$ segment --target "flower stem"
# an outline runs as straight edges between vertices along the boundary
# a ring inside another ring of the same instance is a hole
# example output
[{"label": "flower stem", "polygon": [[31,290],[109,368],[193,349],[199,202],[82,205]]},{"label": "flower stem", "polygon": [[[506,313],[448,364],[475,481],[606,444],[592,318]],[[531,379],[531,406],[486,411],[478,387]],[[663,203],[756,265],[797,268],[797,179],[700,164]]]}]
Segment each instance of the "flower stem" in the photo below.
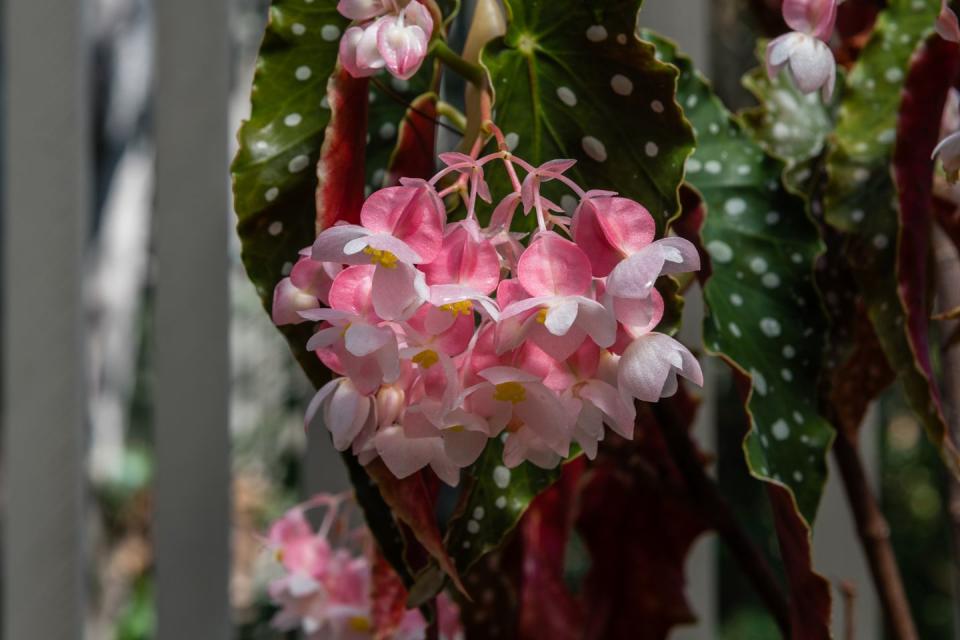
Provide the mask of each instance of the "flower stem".
[{"label": "flower stem", "polygon": [[484,86],[485,78],[485,73],[482,67],[476,64],[469,62],[455,52],[441,39],[437,38],[432,41],[430,50],[442,63],[474,85],[481,88]]},{"label": "flower stem", "polygon": [[442,100],[438,100],[436,106],[438,115],[447,118],[454,128],[458,129],[461,134],[466,130],[467,122],[465,115],[452,105]]}]

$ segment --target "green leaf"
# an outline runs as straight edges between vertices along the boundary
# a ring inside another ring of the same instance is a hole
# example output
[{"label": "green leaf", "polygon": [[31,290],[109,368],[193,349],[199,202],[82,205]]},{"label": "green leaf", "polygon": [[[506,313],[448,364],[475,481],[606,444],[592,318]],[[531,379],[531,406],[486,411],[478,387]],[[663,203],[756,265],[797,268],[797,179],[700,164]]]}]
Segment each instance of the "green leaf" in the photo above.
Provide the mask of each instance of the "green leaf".
[{"label": "green leaf", "polygon": [[743,443],[748,464],[754,476],[783,485],[792,492],[801,516],[811,523],[822,492],[826,471],[825,456],[833,431],[817,412],[816,386],[824,324],[812,278],[814,261],[823,249],[816,227],[805,213],[804,200],[787,192],[780,180],[784,164],[767,155],[720,102],[704,78],[695,72],[689,59],[679,54],[671,43],[656,38],[659,56],[681,68],[678,95],[698,136],[698,147],[687,165],[689,183],[699,191],[708,210],[701,233],[713,269],[703,289],[709,312],[704,324],[705,344],[753,379],[747,406],[753,427]]},{"label": "green leaf", "polygon": [[306,3],[301,0],[273,0],[269,12],[269,21],[257,62],[251,98],[251,116],[242,126],[238,134],[240,148],[232,166],[235,183],[235,208],[242,224],[261,214],[283,195],[316,183],[313,170],[330,112],[322,106],[328,80],[336,62],[340,37],[349,22],[337,13],[334,0]]},{"label": "green leaf", "polygon": [[759,43],[757,54],[762,66],[752,69],[743,79],[743,84],[759,102],[758,106],[743,110],[739,114],[744,127],[758,144],[769,154],[785,162],[784,180],[789,188],[799,194],[807,193],[816,168],[816,161],[826,148],[826,141],[833,128],[844,81],[843,69],[839,69],[838,88],[830,103],[825,104],[818,92],[804,94],[797,89],[790,73],[781,73],[771,80],[763,66],[765,43]]},{"label": "green leaf", "polygon": [[[640,202],[650,210],[662,232],[668,219],[678,211],[678,188],[682,180],[683,164],[692,147],[692,135],[674,99],[676,72],[655,59],[652,46],[635,38],[634,29],[640,4],[637,0],[558,2],[554,0],[506,0],[509,17],[507,35],[487,45],[480,59],[489,71],[495,93],[494,120],[507,137],[508,143],[516,154],[535,165],[554,158],[573,158],[579,163],[567,174],[586,189],[610,189]],[[505,194],[510,188],[501,172],[491,175],[493,193]],[[536,224],[532,216],[516,221],[531,226]]]},{"label": "green leaf", "polygon": [[459,508],[459,513],[451,520],[446,539],[448,552],[461,572],[466,572],[474,562],[488,552],[498,548],[506,535],[514,528],[533,499],[560,477],[560,468],[543,470],[527,462],[514,469],[508,469],[502,463],[503,447],[499,439],[492,439],[488,443],[480,458],[465,474],[467,493]]},{"label": "green leaf", "polygon": [[828,181],[824,198],[825,220],[845,234],[844,251],[866,304],[868,313],[886,357],[902,382],[907,398],[935,442],[942,443],[945,427],[928,372],[922,368],[909,340],[905,309],[898,290],[897,250],[901,226],[897,195],[890,168],[904,84],[915,51],[931,32],[939,7],[937,0],[892,0],[884,11],[879,14],[873,34],[848,78],[831,151],[827,159]]}]

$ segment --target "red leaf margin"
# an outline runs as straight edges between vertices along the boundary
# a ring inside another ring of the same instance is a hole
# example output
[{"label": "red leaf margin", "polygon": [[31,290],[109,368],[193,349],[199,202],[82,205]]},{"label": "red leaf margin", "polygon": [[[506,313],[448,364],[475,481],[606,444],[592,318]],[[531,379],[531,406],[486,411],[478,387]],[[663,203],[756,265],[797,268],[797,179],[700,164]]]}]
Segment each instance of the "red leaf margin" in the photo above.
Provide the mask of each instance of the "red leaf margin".
[{"label": "red leaf margin", "polygon": [[898,292],[906,317],[906,335],[917,371],[926,381],[929,389],[929,410],[938,425],[936,432],[930,434],[940,448],[946,463],[956,475],[960,475],[960,452],[949,435],[931,362],[928,336],[929,320],[929,279],[928,266],[931,255],[931,234],[934,215],[933,190],[933,164],[929,157],[938,141],[942,114],[950,87],[960,71],[960,46],[934,35],[914,54],[903,90],[893,160],[893,178],[897,188],[899,227],[896,268],[898,283]]}]

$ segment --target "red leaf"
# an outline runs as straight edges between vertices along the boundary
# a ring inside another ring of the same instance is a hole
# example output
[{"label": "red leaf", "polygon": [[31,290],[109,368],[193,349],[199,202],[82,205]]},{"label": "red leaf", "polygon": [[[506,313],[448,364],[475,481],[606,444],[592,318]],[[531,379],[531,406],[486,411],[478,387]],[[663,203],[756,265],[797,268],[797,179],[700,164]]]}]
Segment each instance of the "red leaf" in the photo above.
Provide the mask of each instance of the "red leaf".
[{"label": "red leaf", "polygon": [[918,371],[927,382],[930,400],[929,410],[938,424],[932,436],[955,471],[960,471],[960,453],[948,434],[930,359],[928,328],[930,303],[927,296],[928,276],[927,268],[931,250],[933,164],[929,157],[939,138],[940,120],[950,86],[960,70],[960,50],[957,45],[935,36],[930,38],[914,57],[904,88],[897,128],[897,142],[893,157],[894,178],[897,185],[901,234],[898,245],[897,270],[899,293],[906,314],[907,336]]},{"label": "red leaf", "polygon": [[779,545],[790,594],[791,638],[795,640],[817,640],[830,638],[831,595],[829,581],[812,569],[811,546],[809,530],[799,515],[792,496],[785,488],[768,483],[768,496],[771,504]]},{"label": "red leaf", "polygon": [[435,515],[435,493],[430,490],[421,474],[416,474],[401,480],[396,478],[386,467],[379,458],[366,466],[366,470],[377,485],[384,500],[391,509],[396,517],[409,527],[415,538],[434,559],[461,592],[466,593],[456,568],[446,551]]},{"label": "red leaf", "polygon": [[388,186],[398,185],[401,177],[428,179],[435,173],[436,144],[437,96],[432,92],[420,96],[414,100],[400,126],[397,145],[390,159],[386,181]]},{"label": "red leaf", "polygon": [[558,640],[575,640],[582,636],[581,629],[583,614],[579,603],[568,590],[563,579],[565,554],[573,523],[581,477],[585,467],[583,457],[564,466],[560,480],[532,502],[521,523],[521,531],[524,553],[520,607],[520,638],[527,640],[546,638]]},{"label": "red leaf", "polygon": [[339,221],[357,223],[364,199],[365,175],[365,152],[368,122],[368,78],[354,78],[338,66],[328,83],[327,94],[331,115],[325,134],[317,169],[319,183],[316,192],[316,221],[317,233]]},{"label": "red leaf", "polygon": [[642,640],[666,638],[674,626],[695,621],[695,617],[686,600],[684,570],[686,557],[694,541],[707,527],[696,507],[688,500],[683,477],[674,464],[659,430],[652,424],[650,414],[644,411],[633,443],[611,437],[585,479],[578,526],[591,555],[593,564],[584,584],[585,638],[602,640]]}]

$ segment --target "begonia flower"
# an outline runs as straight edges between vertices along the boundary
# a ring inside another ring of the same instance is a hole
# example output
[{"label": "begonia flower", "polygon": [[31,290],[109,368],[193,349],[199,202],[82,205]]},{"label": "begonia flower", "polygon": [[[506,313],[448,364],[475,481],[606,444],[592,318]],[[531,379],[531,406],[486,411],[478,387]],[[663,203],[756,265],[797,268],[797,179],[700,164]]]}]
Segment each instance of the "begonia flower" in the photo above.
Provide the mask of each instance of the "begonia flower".
[{"label": "begonia flower", "polygon": [[652,332],[634,340],[621,356],[618,371],[618,387],[625,398],[634,398],[647,402],[655,402],[662,397],[672,396],[678,388],[677,374],[699,386],[703,386],[703,376],[699,363],[686,347],[666,334]]},{"label": "begonia flower", "polygon": [[392,0],[377,1],[369,0],[355,2],[342,0],[338,6],[340,13],[351,19],[365,22],[347,29],[340,41],[340,62],[353,77],[369,77],[385,67],[393,76],[406,80],[417,72],[425,59],[433,29],[433,19],[428,9],[416,0],[411,1],[401,8]]},{"label": "begonia flower", "polygon": [[[502,309],[498,349],[502,351],[514,348],[527,337],[558,360],[563,360],[577,350],[588,335],[598,346],[607,347],[614,343],[616,327],[614,320],[606,308],[590,296],[592,283],[589,258],[577,245],[552,233],[545,233],[538,236],[521,256],[517,271],[517,280],[522,288],[524,297],[511,302]],[[503,291],[497,297],[510,296],[518,289],[504,286],[508,280],[501,284]]]},{"label": "begonia flower", "polygon": [[767,73],[772,80],[782,69],[787,68],[801,92],[808,94],[821,89],[824,100],[829,100],[834,90],[836,79],[836,62],[832,51],[825,41],[829,38],[833,31],[836,18],[837,0],[784,0],[782,8],[784,19],[793,31],[776,38],[769,43],[766,50]]}]

